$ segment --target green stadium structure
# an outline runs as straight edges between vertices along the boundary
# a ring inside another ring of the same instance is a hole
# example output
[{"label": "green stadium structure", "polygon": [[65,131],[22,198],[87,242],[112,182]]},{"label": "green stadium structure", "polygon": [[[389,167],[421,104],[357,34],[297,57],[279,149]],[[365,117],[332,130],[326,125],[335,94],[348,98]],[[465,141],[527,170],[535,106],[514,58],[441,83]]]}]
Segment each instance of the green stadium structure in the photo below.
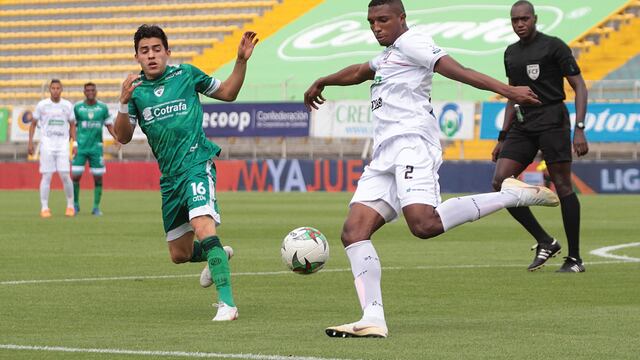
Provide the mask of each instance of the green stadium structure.
[{"label": "green stadium structure", "polygon": [[[300,100],[304,91],[317,77],[351,64],[366,62],[382,50],[372,35],[366,20],[366,2],[334,0],[326,0],[319,5],[262,42],[252,61],[246,81],[248,85],[239,96],[241,101],[267,101]],[[506,46],[517,40],[511,29],[509,13],[513,0],[487,0],[480,2],[465,0],[404,0],[409,26],[418,26],[430,33],[437,44],[443,47],[461,63],[500,79],[505,80],[502,56]],[[628,2],[624,0],[599,1],[565,0],[561,1],[535,1],[539,30],[570,42],[617,9]],[[434,80],[433,98],[437,100],[481,100],[489,98],[491,94],[462,86],[437,76]],[[356,87],[327,89],[327,97],[335,99],[340,98],[363,99],[368,97],[368,89],[364,86]],[[216,75],[223,77],[231,71],[232,62],[215,71]]]}]

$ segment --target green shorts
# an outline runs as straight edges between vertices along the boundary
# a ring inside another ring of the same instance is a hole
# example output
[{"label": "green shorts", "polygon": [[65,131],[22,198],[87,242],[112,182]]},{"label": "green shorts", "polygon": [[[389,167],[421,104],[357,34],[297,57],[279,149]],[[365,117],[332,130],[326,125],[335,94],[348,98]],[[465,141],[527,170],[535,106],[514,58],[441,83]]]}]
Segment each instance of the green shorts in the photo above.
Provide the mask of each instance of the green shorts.
[{"label": "green shorts", "polygon": [[162,213],[164,229],[167,237],[167,241],[175,240],[186,233],[193,230],[189,222],[196,217],[206,215],[212,217],[216,225],[220,224],[220,216],[215,194],[216,172],[214,163],[210,160],[196,165],[181,175],[170,177],[161,177],[160,183],[162,198]]},{"label": "green shorts", "polygon": [[88,160],[89,162],[90,170],[93,175],[101,176],[107,171],[104,164],[103,151],[101,147],[99,149],[78,151],[72,162],[72,173],[75,175],[79,175],[83,173],[85,164]]}]

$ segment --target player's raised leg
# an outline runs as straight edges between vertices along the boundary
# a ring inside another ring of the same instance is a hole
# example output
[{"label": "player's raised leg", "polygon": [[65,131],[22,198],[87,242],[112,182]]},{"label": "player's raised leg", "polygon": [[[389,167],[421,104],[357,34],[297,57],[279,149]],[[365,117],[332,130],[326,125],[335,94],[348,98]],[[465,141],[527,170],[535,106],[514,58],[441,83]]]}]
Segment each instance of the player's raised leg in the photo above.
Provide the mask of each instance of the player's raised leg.
[{"label": "player's raised leg", "polygon": [[425,239],[433,237],[467,222],[471,222],[505,208],[525,206],[558,206],[559,200],[556,194],[546,187],[529,185],[513,178],[504,179],[500,192],[488,193],[452,198],[444,202],[435,208],[419,204],[411,205],[402,209],[412,232],[415,236]]}]

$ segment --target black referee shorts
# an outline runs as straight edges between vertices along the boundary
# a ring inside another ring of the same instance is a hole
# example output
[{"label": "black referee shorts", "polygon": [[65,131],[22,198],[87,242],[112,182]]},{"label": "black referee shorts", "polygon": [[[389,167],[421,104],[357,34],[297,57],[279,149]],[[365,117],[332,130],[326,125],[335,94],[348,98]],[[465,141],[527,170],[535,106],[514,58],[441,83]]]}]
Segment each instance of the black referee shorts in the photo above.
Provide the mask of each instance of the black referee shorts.
[{"label": "black referee shorts", "polygon": [[525,124],[514,124],[507,134],[498,157],[511,159],[525,165],[531,164],[540,149],[546,163],[549,164],[572,161],[572,153],[571,134],[569,124],[569,115],[563,103],[540,108],[525,113]]}]

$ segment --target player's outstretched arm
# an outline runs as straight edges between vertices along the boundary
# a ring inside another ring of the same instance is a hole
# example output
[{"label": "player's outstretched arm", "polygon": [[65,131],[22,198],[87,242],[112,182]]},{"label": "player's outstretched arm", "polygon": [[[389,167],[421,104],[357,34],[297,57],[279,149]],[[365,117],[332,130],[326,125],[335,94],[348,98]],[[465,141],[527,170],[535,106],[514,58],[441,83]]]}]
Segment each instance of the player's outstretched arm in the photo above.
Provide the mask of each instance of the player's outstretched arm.
[{"label": "player's outstretched arm", "polygon": [[470,85],[479,89],[492,91],[512,100],[518,104],[522,104],[537,105],[541,104],[536,94],[527,86],[518,86],[516,87],[505,84],[489,76],[469,68],[464,67],[451,57],[447,55],[440,58],[435,65],[434,71],[450,79],[455,80]]},{"label": "player's outstretched arm", "polygon": [[237,97],[242,86],[245,78],[247,66],[247,62],[251,56],[254,49],[259,40],[255,32],[249,31],[244,33],[239,45],[236,62],[233,70],[231,74],[220,86],[213,95],[213,98],[224,101],[234,101]]},{"label": "player's outstretched arm", "polygon": [[311,108],[318,109],[318,106],[325,102],[322,92],[325,86],[346,86],[359,84],[365,81],[374,79],[375,72],[370,68],[369,63],[365,63],[361,64],[355,64],[347,67],[333,74],[317,79],[304,94],[304,102],[306,107],[311,111]]},{"label": "player's outstretched arm", "polygon": [[128,108],[128,104],[136,87],[140,85],[139,76],[131,73],[123,83],[120,98],[120,107],[114,125],[114,129],[116,140],[122,144],[125,144],[131,141],[133,135],[134,129],[129,120]]}]

